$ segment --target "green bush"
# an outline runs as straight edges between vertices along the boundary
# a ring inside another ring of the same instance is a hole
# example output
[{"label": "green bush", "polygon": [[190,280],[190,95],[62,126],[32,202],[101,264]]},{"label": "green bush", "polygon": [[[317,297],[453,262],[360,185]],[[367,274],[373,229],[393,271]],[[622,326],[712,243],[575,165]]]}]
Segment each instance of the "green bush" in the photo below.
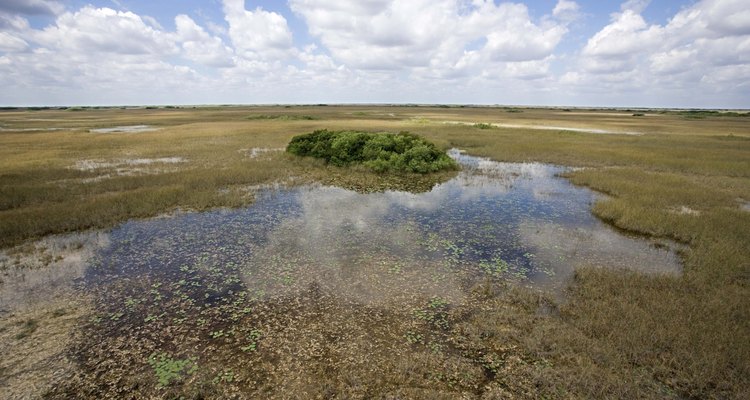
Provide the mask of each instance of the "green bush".
[{"label": "green bush", "polygon": [[308,156],[325,159],[327,163],[338,166],[346,166],[354,164],[360,164],[376,172],[410,172],[424,174],[443,170],[458,169],[457,164],[444,152],[440,150],[432,143],[419,136],[405,132],[397,134],[383,133],[370,133],[351,131],[339,131],[317,130],[309,134],[295,136],[287,147],[287,152],[301,156]]}]

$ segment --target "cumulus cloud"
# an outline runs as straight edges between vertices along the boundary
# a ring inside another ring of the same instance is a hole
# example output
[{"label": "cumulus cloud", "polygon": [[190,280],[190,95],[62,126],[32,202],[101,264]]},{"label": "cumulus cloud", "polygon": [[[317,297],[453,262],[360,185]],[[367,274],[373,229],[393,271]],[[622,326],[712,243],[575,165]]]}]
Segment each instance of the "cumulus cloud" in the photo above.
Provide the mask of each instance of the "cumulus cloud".
[{"label": "cumulus cloud", "polygon": [[[525,5],[513,3],[496,4],[490,0],[476,0],[470,3],[457,0],[373,0],[365,2],[354,0],[332,2],[325,0],[289,0],[290,7],[307,22],[311,34],[319,39],[335,59],[351,67],[368,70],[423,69],[434,75],[467,72],[483,62],[511,62],[540,60],[549,56],[567,31],[566,24],[569,18],[539,22],[532,19]],[[571,1],[561,0],[557,6],[559,16],[577,10],[577,4]],[[484,43],[479,49],[471,48],[475,43]]]},{"label": "cumulus cloud", "polygon": [[278,13],[266,11],[259,7],[252,11],[245,10],[243,0],[224,0],[223,7],[225,14],[225,18],[229,25],[229,35],[232,41],[235,51],[243,57],[249,59],[260,59],[283,58],[287,57],[293,48],[292,34],[284,17]]},{"label": "cumulus cloud", "polygon": [[[199,27],[182,18],[177,21],[178,32],[165,32],[137,14],[90,6],[86,6],[77,11],[59,14],[53,24],[41,30],[32,29],[28,24],[14,18],[16,30],[0,32],[0,51],[8,52],[0,65],[0,84],[16,94],[17,98],[30,103],[49,101],[68,104],[71,98],[85,98],[92,102],[106,102],[115,97],[127,102],[127,99],[144,99],[174,96],[185,89],[185,81],[200,85],[203,80],[191,67],[172,63],[166,59],[182,55],[191,60],[196,45],[205,43],[209,50],[216,43]],[[207,50],[202,57],[209,57]]]},{"label": "cumulus cloud", "polygon": [[649,26],[641,15],[629,10],[615,16],[612,22],[589,39],[583,50],[583,55],[606,59],[627,58],[635,57],[639,52],[646,51],[653,48],[663,36],[663,28],[656,26]]},{"label": "cumulus cloud", "polygon": [[233,53],[232,49],[224,45],[223,41],[218,37],[212,36],[206,32],[203,28],[198,25],[187,15],[178,15],[175,19],[177,42],[181,45],[184,56],[188,59],[203,65],[222,68],[234,65],[232,58]]},{"label": "cumulus cloud", "polygon": [[[224,19],[220,25],[188,15],[188,9],[158,18],[91,5],[73,9],[68,2],[45,0],[0,0],[0,87],[0,103],[70,103],[74,99],[80,102],[184,102],[418,102],[569,103],[584,97],[587,104],[621,104],[623,98],[636,99],[630,105],[662,96],[665,100],[706,98],[719,104],[747,104],[750,81],[750,13],[745,0],[702,0],[688,3],[665,22],[655,23],[644,17],[648,0],[629,0],[615,6],[605,26],[577,45],[582,29],[577,22],[590,11],[573,0],[557,0],[549,9],[533,12],[520,0],[288,0],[289,10],[246,9],[244,0],[221,0]],[[291,30],[288,13],[294,13],[310,35]],[[45,19],[54,21],[41,29],[36,25]],[[174,18],[174,28],[166,28],[168,20]]]},{"label": "cumulus cloud", "polygon": [[162,32],[148,24],[139,16],[131,12],[116,11],[108,8],[96,8],[87,6],[74,13],[68,12],[58,17],[54,26],[47,27],[41,32],[35,35],[36,40],[42,47],[78,53],[100,54],[105,53],[170,55],[178,53],[178,48],[170,38]]},{"label": "cumulus cloud", "polygon": [[[589,39],[582,50],[578,64],[580,73],[567,75],[565,82],[589,86],[598,82],[618,83],[621,90],[631,90],[639,87],[645,90],[652,90],[681,88],[686,91],[699,85],[704,85],[702,90],[720,91],[735,91],[737,87],[750,85],[750,76],[747,72],[750,66],[750,10],[744,0],[703,0],[681,10],[663,25],[648,23],[641,14],[647,5],[647,1],[630,0],[622,4],[620,12],[612,14],[610,23]],[[722,79],[731,72],[735,74],[732,80]],[[613,87],[602,86],[605,91]]]},{"label": "cumulus cloud", "polygon": [[[292,10],[302,16],[306,21],[311,34],[320,39],[323,45],[330,51],[334,58],[354,68],[375,69],[394,69],[425,64],[429,62],[431,52],[437,52],[441,39],[452,26],[448,24],[443,31],[437,25],[448,22],[446,16],[451,11],[445,9],[445,2],[435,2],[434,7],[429,7],[424,0],[394,2],[385,0],[363,2],[357,1],[293,0],[289,2]],[[434,23],[428,24],[431,19]]]}]

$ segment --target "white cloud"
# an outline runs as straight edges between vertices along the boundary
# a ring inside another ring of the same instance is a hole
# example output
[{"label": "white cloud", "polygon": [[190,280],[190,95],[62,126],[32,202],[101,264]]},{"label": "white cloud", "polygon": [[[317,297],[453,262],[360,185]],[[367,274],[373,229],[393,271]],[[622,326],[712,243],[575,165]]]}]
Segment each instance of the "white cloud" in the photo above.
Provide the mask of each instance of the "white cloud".
[{"label": "white cloud", "polygon": [[651,0],[627,0],[620,7],[623,12],[629,11],[633,13],[639,14],[643,12],[649,4]]},{"label": "white cloud", "polygon": [[64,7],[59,1],[43,0],[3,0],[0,4],[0,12],[5,12],[11,14],[36,15],[56,15],[61,13],[64,11]]},{"label": "white cloud", "polygon": [[715,90],[720,93],[728,86],[745,91],[750,90],[750,64],[743,64],[741,65],[733,65],[721,66],[713,69],[711,74],[706,74],[701,77],[701,82],[711,86],[712,85],[716,85]]},{"label": "white cloud", "polygon": [[625,11],[613,15],[611,23],[589,39],[582,52],[583,56],[600,60],[604,59],[617,60],[633,59],[644,60],[640,55],[647,54],[660,67],[668,59],[686,61],[691,61],[686,56],[691,55],[693,60],[708,65],[732,64],[748,62],[747,49],[750,44],[750,13],[743,1],[723,0],[705,0],[679,12],[664,26],[647,24],[642,16],[627,6],[632,0],[623,5]]},{"label": "white cloud", "polygon": [[540,79],[549,76],[550,61],[555,57],[553,56],[548,56],[547,58],[540,60],[536,60],[505,63],[505,75],[509,77],[524,79]]},{"label": "white cloud", "polygon": [[[649,101],[678,104],[747,106],[750,83],[750,13],[745,0],[705,0],[688,3],[666,22],[654,23],[641,15],[650,2],[642,0],[623,1],[598,32],[582,39],[580,23],[590,10],[571,0],[556,0],[553,7],[535,15],[521,0],[288,0],[289,10],[246,9],[244,0],[222,0],[223,21],[216,25],[199,13],[192,17],[184,10],[156,18],[92,5],[73,10],[67,1],[0,0],[0,88],[0,104],[36,103],[273,102],[373,102],[566,103],[652,105]],[[309,36],[290,28],[288,12],[295,13],[308,31]],[[55,21],[44,28],[35,26],[51,16]],[[160,25],[174,17],[174,29]]]},{"label": "white cloud", "polygon": [[[509,62],[539,60],[549,56],[567,31],[564,22],[556,21],[536,22],[532,20],[525,5],[513,3],[496,4],[490,0],[476,0],[470,3],[457,0],[373,0],[365,2],[353,0],[332,2],[324,0],[290,0],[290,7],[307,22],[311,34],[319,39],[335,59],[350,67],[368,70],[421,70],[433,76],[454,74],[459,71],[468,71],[470,66],[486,62]],[[558,15],[576,9],[576,2],[560,1]],[[479,41],[485,43],[479,54],[471,46]]]},{"label": "white cloud", "polygon": [[225,45],[220,38],[209,35],[203,28],[198,25],[187,15],[178,15],[175,19],[177,31],[177,38],[182,47],[184,57],[200,64],[215,67],[229,67],[233,65],[232,56],[233,50]]},{"label": "white cloud", "polygon": [[709,1],[703,2],[700,9],[705,19],[707,29],[718,34],[727,35],[746,35],[750,34],[750,8],[746,0],[725,0],[721,1]]},{"label": "white cloud", "polygon": [[284,17],[278,13],[266,11],[259,7],[252,12],[245,9],[243,0],[223,0],[223,7],[225,14],[225,18],[229,25],[229,35],[235,50],[238,54],[248,59],[276,59],[288,57],[293,49],[292,34]]},{"label": "white cloud", "polygon": [[649,24],[640,13],[649,5],[647,1],[630,0],[622,4],[620,12],[612,14],[610,23],[590,38],[581,52],[578,62],[578,73],[568,73],[561,82],[579,87],[598,86],[603,90],[611,92],[643,90],[646,97],[648,93],[667,89],[686,93],[701,91],[736,93],[739,87],[747,87],[750,82],[750,13],[745,0],[703,0],[681,10],[665,24]]},{"label": "white cloud", "polygon": [[28,47],[28,43],[22,39],[11,34],[6,32],[0,32],[0,52],[18,52],[26,50]]},{"label": "white cloud", "polygon": [[695,63],[694,61],[697,53],[695,49],[679,48],[653,54],[650,58],[650,70],[657,74],[673,74],[687,71],[693,68]]},{"label": "white cloud", "polygon": [[627,10],[617,15],[612,22],[589,39],[583,50],[583,55],[604,58],[626,58],[635,57],[638,53],[650,50],[662,39],[663,31],[660,26],[649,26],[640,14]]},{"label": "white cloud", "polygon": [[108,8],[94,8],[89,5],[74,13],[68,12],[58,17],[54,26],[47,27],[35,37],[37,42],[42,46],[47,48],[79,53],[100,54],[104,53],[123,54],[149,54],[166,56],[178,53],[178,48],[167,35],[146,23],[141,17],[131,12],[116,11]]},{"label": "white cloud", "polygon": [[224,26],[211,21],[208,21],[206,24],[208,30],[212,33],[218,36],[224,36],[228,35],[228,29]]},{"label": "white cloud", "polygon": [[559,0],[554,9],[553,10],[553,16],[563,21],[569,22],[575,20],[579,18],[581,14],[580,7],[575,1],[569,0]]},{"label": "white cloud", "polygon": [[506,26],[488,35],[486,49],[491,59],[497,61],[530,61],[544,58],[551,54],[567,30],[565,27],[557,25],[544,29],[529,22],[518,19],[513,19]]},{"label": "white cloud", "polygon": [[[212,43],[212,38],[196,25],[191,26],[184,20],[176,21],[182,30],[174,33],[161,30],[134,13],[87,6],[75,12],[66,12],[58,16],[53,24],[41,30],[35,30],[15,19],[17,37],[29,44],[23,53],[7,53],[4,58],[7,62],[0,63],[0,85],[15,94],[17,101],[32,103],[47,103],[70,104],[72,98],[84,102],[110,102],[115,98],[123,102],[136,101],[149,103],[195,89],[186,87],[185,82],[198,86],[206,81],[190,67],[169,62],[168,58],[177,57],[183,53],[189,60],[196,44]],[[6,31],[0,33],[4,38],[10,34]]]},{"label": "white cloud", "polygon": [[325,72],[340,71],[344,69],[344,67],[335,63],[332,58],[324,54],[317,52],[317,45],[310,45],[299,54],[299,59],[304,62],[307,67],[318,72]]},{"label": "white cloud", "polygon": [[439,44],[449,31],[455,28],[447,17],[451,11],[445,9],[446,1],[436,1],[429,7],[426,0],[400,1],[342,1],[332,2],[321,0],[291,0],[290,6],[294,12],[298,13],[306,20],[311,34],[319,38],[335,59],[351,67],[369,69],[397,69],[403,67],[426,65],[429,61],[431,53],[439,51]]},{"label": "white cloud", "polygon": [[16,15],[11,15],[0,13],[0,30],[11,31],[26,31],[30,28],[28,20],[20,16]]}]

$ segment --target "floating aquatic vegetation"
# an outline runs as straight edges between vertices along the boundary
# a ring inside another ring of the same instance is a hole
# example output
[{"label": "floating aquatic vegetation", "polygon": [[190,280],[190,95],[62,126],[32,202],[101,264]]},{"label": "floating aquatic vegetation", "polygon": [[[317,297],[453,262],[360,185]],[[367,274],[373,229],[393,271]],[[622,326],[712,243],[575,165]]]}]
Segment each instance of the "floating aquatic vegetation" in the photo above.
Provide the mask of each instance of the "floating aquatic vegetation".
[{"label": "floating aquatic vegetation", "polygon": [[[82,328],[97,345],[81,342],[77,349],[81,359],[90,360],[88,371],[98,385],[110,385],[107,377],[117,372],[100,368],[97,359],[113,357],[125,366],[137,359],[149,359],[161,389],[210,383],[217,390],[232,390],[237,384],[250,385],[259,373],[276,374],[280,364],[269,360],[283,359],[290,363],[314,362],[376,337],[388,338],[376,346],[384,351],[391,346],[415,347],[431,354],[442,354],[453,346],[447,336],[454,323],[450,311],[469,302],[474,287],[486,283],[562,288],[577,266],[632,267],[651,272],[680,272],[675,254],[662,246],[651,246],[647,240],[625,236],[594,218],[588,210],[596,195],[557,176],[567,169],[550,165],[498,163],[453,151],[449,154],[464,167],[457,177],[421,194],[391,191],[365,194],[330,186],[312,185],[259,191],[252,206],[242,209],[177,214],[172,217],[128,222],[109,232],[109,244],[97,252],[81,283],[97,299],[94,317]],[[187,369],[199,355],[201,368],[188,380]],[[494,368],[493,359],[488,359],[486,368]]]}]

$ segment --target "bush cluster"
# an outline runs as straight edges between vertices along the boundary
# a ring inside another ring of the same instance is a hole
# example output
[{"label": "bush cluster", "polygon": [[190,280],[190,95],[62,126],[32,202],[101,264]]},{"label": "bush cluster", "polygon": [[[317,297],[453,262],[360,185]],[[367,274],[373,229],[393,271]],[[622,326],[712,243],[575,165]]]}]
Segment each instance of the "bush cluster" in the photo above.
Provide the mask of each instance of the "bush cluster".
[{"label": "bush cluster", "polygon": [[396,134],[384,133],[369,133],[353,131],[339,131],[317,130],[309,134],[295,136],[287,147],[287,152],[301,156],[310,156],[324,159],[328,163],[338,166],[347,166],[353,164],[360,164],[376,172],[410,172],[422,174],[458,168],[456,162],[432,143],[419,136],[405,132]]}]

